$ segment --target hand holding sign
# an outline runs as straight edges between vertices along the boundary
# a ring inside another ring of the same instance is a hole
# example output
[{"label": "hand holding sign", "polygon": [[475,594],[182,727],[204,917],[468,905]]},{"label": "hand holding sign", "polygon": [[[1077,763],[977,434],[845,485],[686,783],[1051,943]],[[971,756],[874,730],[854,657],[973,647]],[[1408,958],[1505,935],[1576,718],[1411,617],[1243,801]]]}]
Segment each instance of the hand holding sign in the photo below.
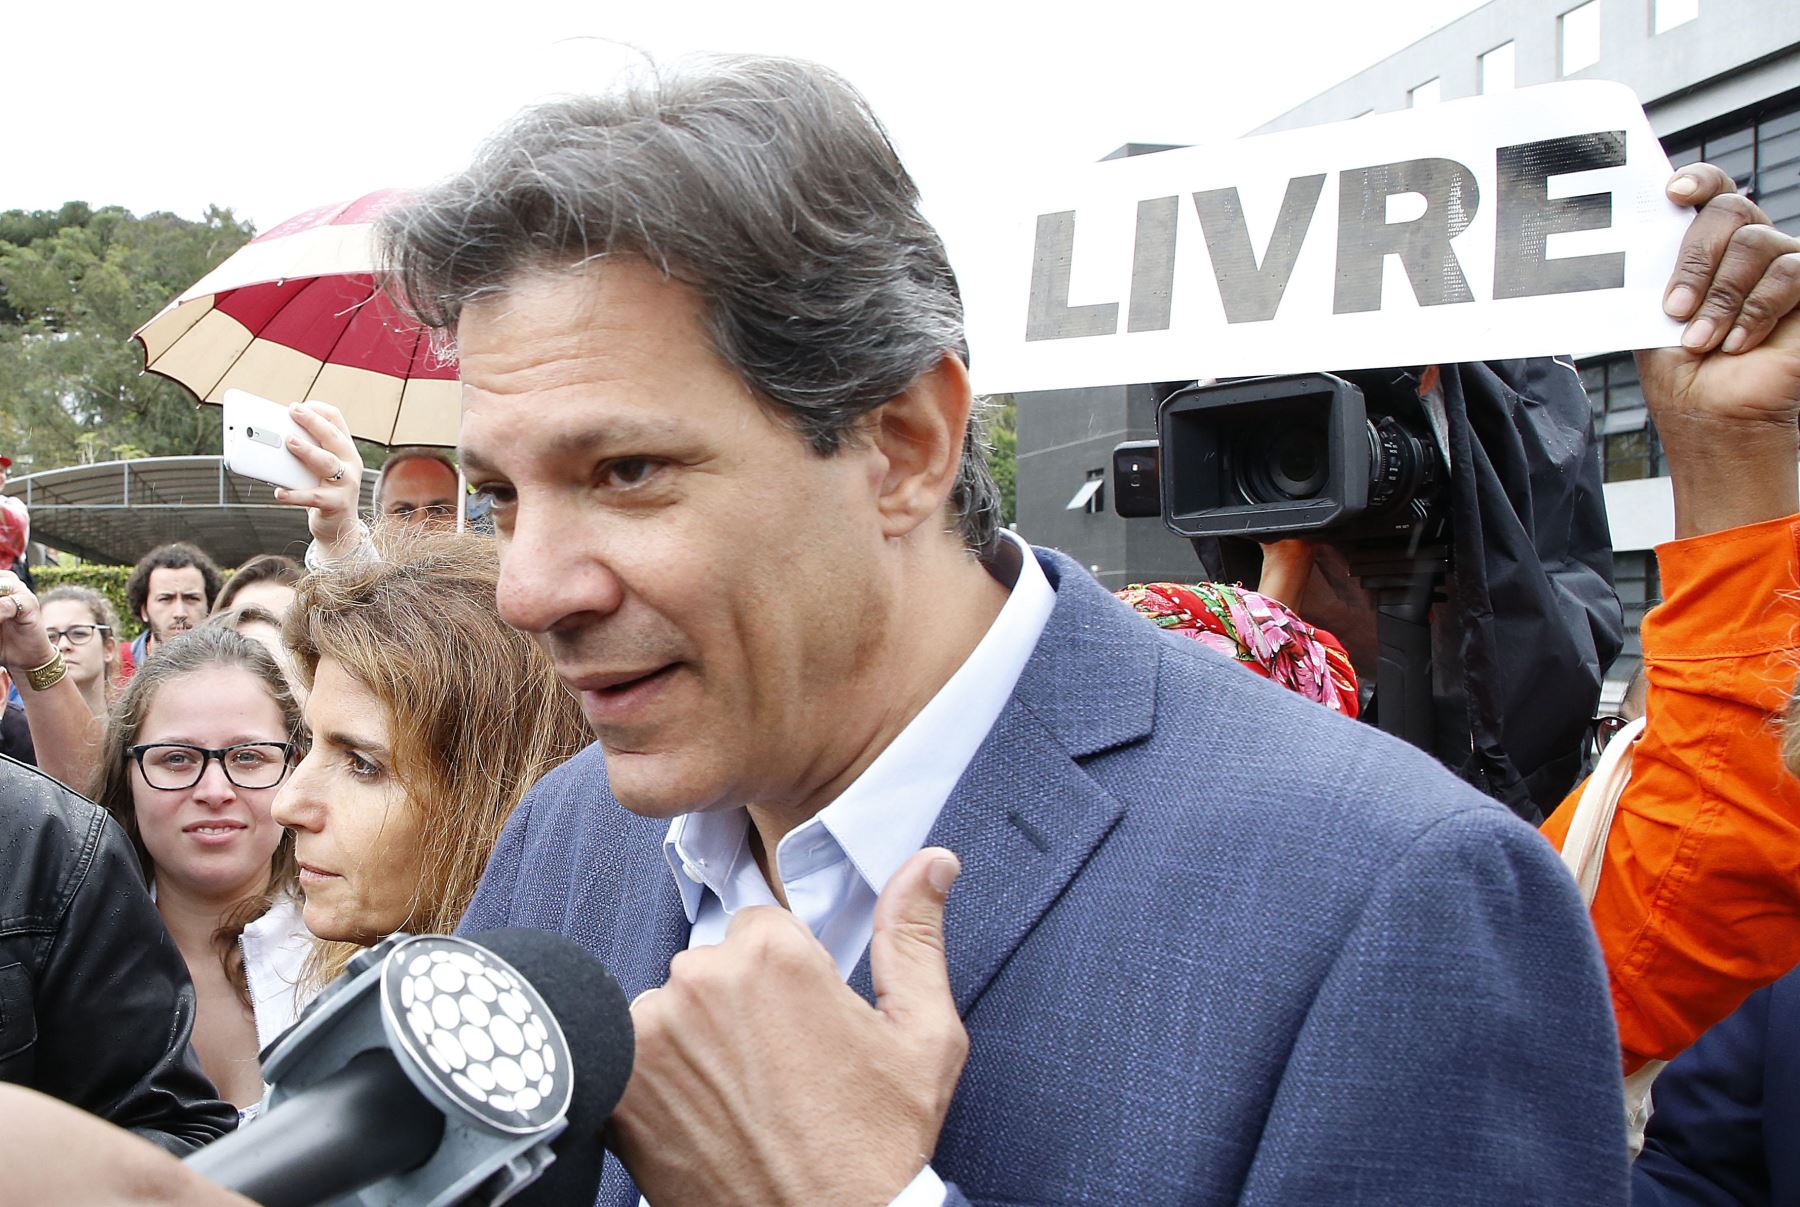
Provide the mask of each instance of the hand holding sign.
[{"label": "hand holding sign", "polygon": [[1800,392],[1800,240],[1776,230],[1754,203],[1736,192],[1730,176],[1711,164],[1687,167],[1669,183],[1670,198],[1700,208],[1684,240],[1664,300],[1667,314],[1687,321],[1681,346],[1640,351],[1637,358],[1644,393],[1670,464],[1675,494],[1677,537],[1790,515],[1800,508],[1796,495],[1795,458]]}]

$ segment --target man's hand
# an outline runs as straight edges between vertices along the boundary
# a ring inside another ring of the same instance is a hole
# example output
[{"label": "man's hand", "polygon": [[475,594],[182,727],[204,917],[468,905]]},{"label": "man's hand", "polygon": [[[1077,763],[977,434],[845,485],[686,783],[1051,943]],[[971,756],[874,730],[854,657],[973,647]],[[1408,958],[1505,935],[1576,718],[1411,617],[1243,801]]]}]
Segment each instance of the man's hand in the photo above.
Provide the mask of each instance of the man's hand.
[{"label": "man's hand", "polygon": [[1800,240],[1776,230],[1756,205],[1735,192],[1732,178],[1714,165],[1698,164],[1684,168],[1670,181],[1670,198],[1700,208],[1682,245],[1665,297],[1666,312],[1687,322],[1682,347],[1639,351],[1637,361],[1645,398],[1671,466],[1678,538],[1774,518],[1796,512],[1796,419],[1800,411]]},{"label": "man's hand", "polygon": [[869,960],[877,1003],[873,1009],[841,981],[832,958],[797,918],[777,908],[747,908],[733,917],[724,943],[677,954],[666,986],[640,996],[632,1008],[638,1046],[630,1085],[611,1122],[612,1146],[652,1204],[884,1204],[908,1185],[929,1160],[966,1057],[968,1044],[948,983],[942,926],[944,901],[959,867],[953,855],[938,847],[916,853],[891,880],[877,902]]},{"label": "man's hand", "polygon": [[291,405],[290,414],[310,439],[289,438],[286,449],[322,479],[320,487],[303,490],[280,488],[275,492],[279,501],[309,508],[309,530],[328,560],[342,559],[355,551],[363,534],[358,515],[363,465],[346,420],[335,406],[320,402],[308,402]]}]

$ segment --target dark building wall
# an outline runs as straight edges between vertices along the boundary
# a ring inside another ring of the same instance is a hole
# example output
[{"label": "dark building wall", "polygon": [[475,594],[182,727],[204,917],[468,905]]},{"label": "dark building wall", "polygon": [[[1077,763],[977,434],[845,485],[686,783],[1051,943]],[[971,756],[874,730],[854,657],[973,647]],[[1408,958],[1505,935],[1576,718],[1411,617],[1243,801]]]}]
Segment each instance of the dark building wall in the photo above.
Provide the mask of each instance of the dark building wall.
[{"label": "dark building wall", "polygon": [[1016,396],[1018,441],[1017,530],[1032,543],[1057,548],[1090,569],[1104,586],[1115,590],[1132,582],[1167,580],[1195,581],[1202,573],[1188,542],[1174,536],[1156,519],[1124,520],[1114,514],[1110,480],[1102,488],[1098,513],[1067,509],[1067,504],[1095,469],[1110,477],[1111,451],[1120,441],[1155,438],[1155,412],[1161,395],[1155,386],[1137,385],[1022,393]]}]

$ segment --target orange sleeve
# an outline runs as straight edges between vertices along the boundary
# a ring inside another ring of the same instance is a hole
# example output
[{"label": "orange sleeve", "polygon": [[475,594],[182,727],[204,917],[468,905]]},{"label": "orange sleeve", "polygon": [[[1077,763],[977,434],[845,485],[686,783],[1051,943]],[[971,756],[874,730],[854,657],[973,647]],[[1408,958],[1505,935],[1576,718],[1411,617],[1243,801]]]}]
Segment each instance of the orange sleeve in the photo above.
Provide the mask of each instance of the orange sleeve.
[{"label": "orange sleeve", "polygon": [[[1670,1059],[1749,996],[1800,963],[1800,784],[1782,768],[1778,721],[1800,665],[1800,596],[1800,522],[1791,517],[1664,544],[1657,549],[1665,601],[1646,616],[1641,633],[1648,678],[1648,726],[1633,755],[1630,781],[1618,805],[1591,914],[1607,961],[1627,1074],[1650,1059]],[[1561,847],[1580,787],[1542,827],[1547,838]]]}]

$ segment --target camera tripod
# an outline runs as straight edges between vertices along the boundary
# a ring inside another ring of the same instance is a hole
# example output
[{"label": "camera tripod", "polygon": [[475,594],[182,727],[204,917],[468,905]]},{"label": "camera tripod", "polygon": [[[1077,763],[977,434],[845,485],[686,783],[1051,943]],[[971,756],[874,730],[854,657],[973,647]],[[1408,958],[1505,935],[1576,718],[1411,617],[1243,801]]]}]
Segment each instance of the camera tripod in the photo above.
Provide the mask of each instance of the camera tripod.
[{"label": "camera tripod", "polygon": [[1368,593],[1376,609],[1378,653],[1375,698],[1378,727],[1426,751],[1433,750],[1432,643],[1429,612],[1433,603],[1442,601],[1441,589],[1449,563],[1449,547],[1442,544],[1405,545],[1384,542],[1344,547],[1349,569]]}]

